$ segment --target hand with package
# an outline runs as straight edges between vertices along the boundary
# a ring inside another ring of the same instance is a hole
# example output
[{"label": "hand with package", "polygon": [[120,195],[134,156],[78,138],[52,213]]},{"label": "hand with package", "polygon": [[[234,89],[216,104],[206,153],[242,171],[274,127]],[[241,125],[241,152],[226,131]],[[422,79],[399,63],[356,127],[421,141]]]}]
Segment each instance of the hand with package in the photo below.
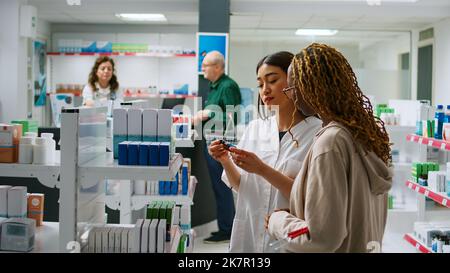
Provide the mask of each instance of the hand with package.
[{"label": "hand with package", "polygon": [[213,158],[217,161],[222,164],[229,163],[230,160],[228,146],[224,144],[225,143],[221,140],[216,140],[212,142],[208,148],[208,151],[212,158]]},{"label": "hand with package", "polygon": [[242,169],[249,173],[254,173],[256,174],[264,177],[264,172],[271,168],[262,161],[256,154],[240,149],[234,147],[230,147],[229,151],[231,152],[232,159],[235,164]]}]

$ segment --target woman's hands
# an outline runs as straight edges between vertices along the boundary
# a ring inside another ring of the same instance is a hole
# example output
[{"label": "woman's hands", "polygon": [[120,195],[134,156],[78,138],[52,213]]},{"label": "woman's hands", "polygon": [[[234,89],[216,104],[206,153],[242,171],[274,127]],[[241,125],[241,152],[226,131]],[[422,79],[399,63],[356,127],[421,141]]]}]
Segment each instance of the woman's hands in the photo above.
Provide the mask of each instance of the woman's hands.
[{"label": "woman's hands", "polygon": [[[265,220],[265,224],[264,222],[265,229],[268,229],[268,226],[271,214],[267,214],[269,215],[266,215]],[[290,213],[290,209],[286,208],[282,209],[276,209],[271,213],[274,213],[280,211],[285,211],[289,213]]]},{"label": "woman's hands", "polygon": [[233,162],[236,163],[234,164],[249,173],[254,173],[262,176],[264,171],[267,170],[267,165],[255,154],[254,153],[232,147],[231,146],[230,150]]},{"label": "woman's hands", "polygon": [[230,159],[228,150],[226,150],[224,145],[222,144],[220,140],[216,140],[212,142],[208,148],[208,151],[212,158],[213,158],[217,161],[222,164],[222,165],[227,163],[230,162]]}]

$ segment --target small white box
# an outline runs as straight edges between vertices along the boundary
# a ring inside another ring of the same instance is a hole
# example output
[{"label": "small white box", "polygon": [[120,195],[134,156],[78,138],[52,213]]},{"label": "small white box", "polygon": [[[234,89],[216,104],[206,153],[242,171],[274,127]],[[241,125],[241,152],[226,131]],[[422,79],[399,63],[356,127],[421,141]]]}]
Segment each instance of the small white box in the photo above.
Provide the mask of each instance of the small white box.
[{"label": "small white box", "polygon": [[173,220],[172,224],[175,225],[179,225],[180,223],[180,206],[174,206],[173,213]]},{"label": "small white box", "polygon": [[158,133],[158,110],[154,109],[144,109],[142,113],[143,135],[144,141],[157,141],[157,139],[152,139],[157,137]]},{"label": "small white box", "polygon": [[151,222],[149,229],[149,253],[156,253],[157,237],[157,229],[159,220],[157,219],[152,219]]},{"label": "small white box", "polygon": [[109,238],[110,228],[106,227],[102,229],[102,253],[108,253],[109,251]]},{"label": "small white box", "polygon": [[121,237],[121,253],[128,253],[130,252],[130,248],[128,247],[132,244],[128,244],[129,239],[129,235],[131,231],[131,228],[125,228],[122,230]]},{"label": "small white box", "polygon": [[102,237],[103,229],[102,227],[98,227],[95,231],[95,253],[102,253]]},{"label": "small white box", "polygon": [[123,229],[124,228],[117,227],[115,228],[114,229],[114,233],[113,231],[114,237],[114,248],[113,253],[121,253],[121,240],[122,240],[121,236]]},{"label": "small white box", "polygon": [[[140,109],[128,109],[128,136],[142,137],[142,110]],[[133,139],[133,141],[138,141],[137,139]]]},{"label": "small white box", "polygon": [[13,186],[1,185],[0,186],[0,217],[2,217],[6,218],[8,215],[8,192],[12,187]]},{"label": "small white box", "polygon": [[172,127],[173,120],[172,119],[172,110],[168,109],[159,109],[158,112],[158,128],[157,126],[158,134],[158,141],[170,141],[168,140],[162,140],[159,138],[164,137],[171,137]]},{"label": "small white box", "polygon": [[114,253],[115,251],[115,231],[119,228],[117,227],[113,226],[109,228],[108,237],[108,246],[107,253]]},{"label": "small white box", "polygon": [[118,108],[113,110],[113,134],[116,135],[128,135],[128,126],[127,109]]},{"label": "small white box", "polygon": [[160,219],[158,224],[157,237],[157,253],[164,253],[165,249],[166,235],[166,219]]},{"label": "small white box", "polygon": [[15,186],[17,187],[13,187],[8,190],[8,218],[25,218],[27,215],[27,187],[19,186]]},{"label": "small white box", "polygon": [[144,180],[135,180],[134,183],[134,194],[137,195],[145,195],[146,193],[146,181]]},{"label": "small white box", "polygon": [[184,232],[186,229],[190,229],[190,207],[185,205],[183,205],[180,210],[180,226],[183,230]]},{"label": "small white box", "polygon": [[143,253],[147,253],[149,252],[148,248],[149,238],[149,228],[151,221],[147,219],[145,219],[141,230],[141,245],[140,252]]},{"label": "small white box", "polygon": [[[140,251],[141,235],[141,231],[144,220],[142,219],[138,219],[134,227],[131,232],[131,237],[129,233],[128,240],[128,247],[129,251],[131,247],[131,253],[139,253]],[[131,245],[130,247],[130,243],[131,241]]]},{"label": "small white box", "polygon": [[96,231],[97,227],[91,227],[93,228],[89,231],[88,242],[88,253],[95,253],[96,247],[95,248],[96,238]]}]

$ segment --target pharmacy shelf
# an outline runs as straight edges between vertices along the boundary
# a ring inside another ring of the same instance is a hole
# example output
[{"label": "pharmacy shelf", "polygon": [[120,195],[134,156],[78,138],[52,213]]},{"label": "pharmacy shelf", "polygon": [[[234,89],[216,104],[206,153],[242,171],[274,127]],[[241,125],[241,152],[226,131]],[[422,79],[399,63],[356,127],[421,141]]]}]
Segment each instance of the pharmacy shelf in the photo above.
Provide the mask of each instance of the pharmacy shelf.
[{"label": "pharmacy shelf", "polygon": [[83,52],[79,53],[71,53],[51,52],[47,52],[47,56],[101,56],[121,56],[142,57],[155,57],[159,58],[178,57],[196,57],[196,54],[161,54],[147,53],[125,52],[100,53]]},{"label": "pharmacy shelf", "polygon": [[439,193],[434,192],[432,191],[428,188],[420,185],[411,181],[406,181],[406,186],[410,189],[415,191],[418,193],[422,194],[431,199],[437,203],[442,205],[448,208],[450,208],[450,197],[448,197]]},{"label": "pharmacy shelf", "polygon": [[150,98],[159,98],[163,99],[168,98],[195,98],[199,96],[191,95],[173,94],[147,94],[143,93],[145,94],[135,95],[126,95],[123,97],[125,100],[126,103],[126,99],[133,99],[131,100]]},{"label": "pharmacy shelf", "polygon": [[124,180],[149,180],[153,181],[164,180],[169,180],[173,179],[180,168],[183,160],[181,154],[176,153],[169,162],[169,166],[142,166],[120,165],[118,164],[118,160],[114,160],[113,153],[105,153],[105,155],[79,165],[78,170],[78,180],[84,188],[89,188],[96,185],[98,181],[107,179]]},{"label": "pharmacy shelf", "polygon": [[[196,186],[198,182],[195,176],[191,176],[191,179],[189,184],[188,195],[131,195],[131,210],[139,210],[150,204],[153,201],[173,201],[177,204],[184,204],[193,205],[193,197],[195,192]],[[114,210],[121,209],[120,204],[120,195],[105,195],[105,203],[109,208]]]},{"label": "pharmacy shelf", "polygon": [[0,176],[9,177],[18,177],[37,178],[41,184],[45,186],[50,188],[59,187],[59,181],[60,168],[59,164],[51,165],[38,165],[32,164],[2,163],[0,166]]},{"label": "pharmacy shelf", "polygon": [[190,179],[188,194],[186,195],[134,195],[130,198],[132,203],[131,206],[133,210],[138,210],[143,208],[148,205],[153,201],[173,201],[177,204],[181,204],[181,205],[185,204],[192,205],[193,203],[193,198],[197,182],[197,179],[193,176],[191,176],[191,181]]},{"label": "pharmacy shelf", "polygon": [[407,135],[407,141],[414,142],[430,146],[441,149],[441,150],[450,151],[450,142],[448,142],[441,140],[420,136],[413,134],[409,134],[411,135]]},{"label": "pharmacy shelf", "polygon": [[419,241],[420,240],[416,239],[414,235],[408,233],[404,235],[404,239],[408,242],[418,250],[423,253],[433,253],[431,249],[430,249]]}]

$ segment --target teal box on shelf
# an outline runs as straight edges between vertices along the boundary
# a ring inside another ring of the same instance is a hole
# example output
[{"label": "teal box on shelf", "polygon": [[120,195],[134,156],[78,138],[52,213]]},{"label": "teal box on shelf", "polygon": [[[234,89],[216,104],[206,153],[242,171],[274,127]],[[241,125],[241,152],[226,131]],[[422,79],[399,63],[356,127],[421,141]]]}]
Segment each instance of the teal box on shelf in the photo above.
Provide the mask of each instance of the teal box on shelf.
[{"label": "teal box on shelf", "polygon": [[90,41],[83,41],[83,44],[81,48],[81,52],[86,53],[95,53],[97,48],[95,40],[94,42]]},{"label": "teal box on shelf", "polygon": [[158,141],[158,137],[156,135],[154,136],[149,136],[143,135],[145,136],[142,136],[143,141],[146,142],[156,142]]},{"label": "teal box on shelf", "polygon": [[128,135],[128,141],[134,141],[141,142],[142,140],[142,136],[140,135]]},{"label": "teal box on shelf", "polygon": [[112,44],[111,42],[103,41],[97,41],[96,44],[96,52],[99,53],[111,53],[112,51]]}]

